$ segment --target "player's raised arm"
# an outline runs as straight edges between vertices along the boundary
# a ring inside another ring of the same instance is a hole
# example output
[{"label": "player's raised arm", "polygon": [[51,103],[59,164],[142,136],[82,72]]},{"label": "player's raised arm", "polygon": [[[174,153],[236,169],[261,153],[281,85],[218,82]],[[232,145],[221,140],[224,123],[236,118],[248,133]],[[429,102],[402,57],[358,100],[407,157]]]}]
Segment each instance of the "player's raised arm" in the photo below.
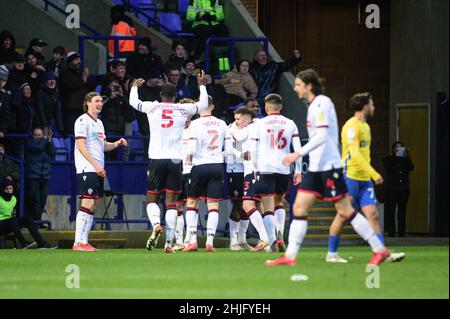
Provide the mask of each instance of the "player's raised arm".
[{"label": "player's raised arm", "polygon": [[135,109],[140,112],[147,113],[152,105],[156,103],[154,102],[144,102],[139,99],[138,93],[138,89],[144,82],[145,84],[145,80],[140,78],[133,81],[132,87],[130,93],[129,104]]},{"label": "player's raised arm", "polygon": [[208,94],[206,88],[207,81],[205,72],[202,69],[200,73],[198,76],[198,82],[200,93],[199,101],[196,104],[198,113],[208,108]]}]

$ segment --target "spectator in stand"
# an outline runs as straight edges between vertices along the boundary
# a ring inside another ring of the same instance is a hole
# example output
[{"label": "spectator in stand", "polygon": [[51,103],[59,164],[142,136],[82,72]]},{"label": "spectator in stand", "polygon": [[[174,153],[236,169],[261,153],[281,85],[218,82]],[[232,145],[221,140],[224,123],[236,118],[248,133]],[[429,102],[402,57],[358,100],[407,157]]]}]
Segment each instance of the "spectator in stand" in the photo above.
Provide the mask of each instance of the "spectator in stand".
[{"label": "spectator in stand", "polygon": [[13,182],[14,188],[14,195],[19,198],[20,194],[19,189],[20,183],[20,165],[16,162],[10,159],[5,157],[4,154],[11,156],[13,156],[6,151],[4,144],[0,144],[0,180],[8,179]]},{"label": "spectator in stand", "polygon": [[49,71],[42,75],[41,79],[43,83],[42,89],[37,94],[37,103],[36,101],[38,119],[36,125],[44,128],[44,135],[49,128],[58,135],[62,135],[63,137],[67,137],[64,128],[62,117],[60,101],[60,96],[56,81],[57,77],[53,72]]},{"label": "spectator in stand", "polygon": [[33,92],[33,94],[37,94],[40,88],[41,84],[40,78],[42,75],[46,70],[41,64],[39,64],[36,56],[34,52],[29,52],[26,56],[25,72],[27,76],[27,81],[30,85]]},{"label": "spectator in stand", "polygon": [[51,129],[47,130],[47,135],[44,136],[43,129],[38,127],[33,130],[33,136],[26,141],[25,146],[25,159],[26,163],[25,168],[25,191],[27,200],[26,203],[26,214],[30,214],[34,220],[41,220],[46,203],[48,194],[48,185],[51,175],[51,163],[52,157],[56,154],[56,150],[52,140],[52,133]]},{"label": "spectator in stand", "polygon": [[200,93],[198,86],[197,77],[194,73],[195,69],[195,62],[192,58],[185,61],[178,84],[177,89],[179,99],[185,98],[194,99],[198,99]]},{"label": "spectator in stand", "polygon": [[[116,5],[111,8],[110,15],[112,28],[111,32],[111,36],[136,36],[137,32],[133,26],[133,21],[125,13],[125,7],[122,5]],[[119,51],[119,55],[117,58],[125,62],[129,55],[135,51],[135,40],[119,40],[118,47]],[[110,39],[108,46],[109,55],[111,61],[115,59],[114,54],[114,41]]]},{"label": "spectator in stand", "polygon": [[[213,98],[214,106],[212,113],[213,116],[223,119],[227,124],[229,124],[234,121],[234,117],[232,118],[228,118],[228,110],[229,102],[227,94],[225,89],[223,85],[215,83],[215,82],[211,75],[207,74],[206,77],[207,84],[206,86],[208,94]],[[235,113],[231,112],[233,115]]]},{"label": "spectator in stand", "polygon": [[[34,123],[36,120],[36,109],[34,101],[32,95],[32,91],[31,86],[27,83],[21,84],[20,90],[21,94],[20,97],[15,96],[11,99],[10,118],[11,119],[15,118],[15,130],[11,126],[8,131],[15,134],[22,134],[31,135]],[[22,159],[23,157],[23,149],[24,139],[22,138],[15,139],[13,144],[8,145],[8,149],[10,150],[10,154],[15,157]]]},{"label": "spectator in stand", "polygon": [[9,74],[10,73],[8,69],[5,65],[0,65],[0,142],[4,139],[6,133],[9,126],[9,114],[10,110],[9,109],[10,97],[11,93],[4,88],[8,80]]},{"label": "spectator in stand", "polygon": [[[394,237],[396,233],[396,223],[397,225],[399,237],[404,237],[406,228],[406,214],[407,204],[409,197],[409,173],[415,168],[409,156],[409,152],[401,141],[397,141],[392,146],[391,154],[381,159],[382,161],[385,172],[385,195],[386,199],[385,212],[385,225],[390,237]],[[395,215],[396,207],[397,209],[397,219]]]},{"label": "spectator in stand", "polygon": [[45,61],[45,56],[43,55],[44,47],[49,45],[42,40],[37,38],[33,38],[30,42],[25,54],[25,58],[29,53],[33,53],[36,56],[38,64],[44,65]]},{"label": "spectator in stand", "polygon": [[65,63],[64,58],[65,54],[65,50],[63,46],[58,46],[53,49],[52,58],[52,59],[47,62],[44,67],[48,71],[49,71],[53,72],[56,76],[57,78],[60,74],[62,69],[65,68]]},{"label": "spectator in stand", "polygon": [[[161,102],[161,98],[160,94],[161,90],[161,86],[168,81],[166,77],[164,81],[161,77],[161,75],[158,71],[151,69],[144,78],[146,81],[142,86],[138,88],[138,96],[141,101],[157,101]],[[135,111],[139,132],[144,136],[149,136],[150,132],[147,114],[141,112]],[[148,150],[149,138],[145,138],[144,141],[145,146],[144,150]],[[179,70],[175,69],[178,73],[178,79],[179,77]],[[143,152],[146,154],[149,152]]]},{"label": "spectator in stand", "polygon": [[187,21],[192,23],[192,31],[195,36],[195,40],[193,56],[195,60],[198,60],[204,50],[204,43],[206,38],[211,37],[226,37],[228,34],[228,30],[226,26],[223,22],[225,17],[221,0],[191,0],[186,13],[186,17]]},{"label": "spectator in stand", "polygon": [[162,62],[161,57],[157,55],[152,52],[152,43],[150,37],[146,37],[139,40],[137,47],[137,52],[133,52],[127,59],[127,73],[134,78],[145,78],[149,70],[154,69],[161,73],[163,66]]},{"label": "spectator in stand", "polygon": [[291,68],[297,66],[301,60],[301,55],[298,50],[294,50],[294,55],[288,62],[276,62],[268,60],[267,53],[263,50],[258,50],[255,55],[253,63],[251,64],[249,73],[252,75],[258,87],[257,99],[260,105],[264,105],[265,104],[264,100],[267,95],[275,92],[279,79],[283,72],[287,72]]},{"label": "spectator in stand", "polygon": [[79,54],[75,52],[69,52],[67,55],[67,68],[63,69],[58,80],[58,84],[61,96],[61,107],[63,119],[63,125],[67,134],[74,134],[74,124],[77,118],[84,112],[82,107],[85,95],[87,94],[87,80],[89,73],[87,69],[82,70],[80,67],[81,62]]},{"label": "spectator in stand", "polygon": [[237,69],[230,72],[224,74],[223,79],[215,82],[223,84],[228,95],[229,103],[230,107],[244,102],[247,98],[252,97],[256,97],[258,90],[258,88],[253,78],[249,73],[250,61],[243,58],[237,65]]},{"label": "spectator in stand", "polygon": [[[13,232],[23,248],[26,249],[33,247],[37,243],[39,249],[56,249],[58,246],[51,245],[44,241],[31,217],[26,214],[20,221],[14,214],[14,210],[18,203],[17,198],[13,195],[14,187],[11,181],[6,179],[1,182],[0,186],[0,235],[6,235]],[[26,241],[21,232],[21,224],[27,227],[31,235],[36,242],[31,243]]]},{"label": "spectator in stand", "polygon": [[6,150],[4,145],[0,143],[0,180],[8,179],[8,180],[12,181],[15,187],[19,187],[18,186],[20,182],[20,168],[19,164],[3,156],[5,154],[7,154],[5,150]]},{"label": "spectator in stand", "polygon": [[25,70],[25,60],[22,54],[16,54],[13,59],[12,64],[12,68],[9,75],[8,80],[5,86],[6,89],[11,91],[12,94],[18,91],[20,86],[24,83],[27,82],[27,74]]},{"label": "spectator in stand", "polygon": [[112,80],[118,81],[122,88],[124,96],[128,98],[129,95],[131,78],[127,73],[127,65],[124,61],[116,60],[111,63],[110,68],[110,72],[103,77],[102,84],[102,90],[101,95],[108,95],[107,92],[108,86]]},{"label": "spectator in stand", "polygon": [[15,39],[11,32],[7,31],[8,30],[4,30],[0,32],[0,65],[5,64],[6,64],[10,65],[13,61],[14,58],[16,54],[15,48],[16,44]]},{"label": "spectator in stand", "polygon": [[[106,92],[108,97],[105,100],[101,113],[101,119],[104,125],[105,132],[108,141],[114,141],[118,138],[108,138],[108,136],[115,135],[125,135],[126,131],[126,123],[131,123],[134,119],[134,109],[129,105],[127,96],[125,97],[121,86],[117,80],[113,80],[108,84]],[[105,153],[105,159],[110,160],[120,160],[118,149]]]},{"label": "spectator in stand", "polygon": [[168,61],[164,64],[164,68],[163,66],[164,73],[168,75],[170,70],[174,68],[181,70],[186,61],[186,57],[185,56],[186,52],[185,47],[183,42],[179,41],[175,41],[172,45],[172,48],[173,52],[169,57]]}]

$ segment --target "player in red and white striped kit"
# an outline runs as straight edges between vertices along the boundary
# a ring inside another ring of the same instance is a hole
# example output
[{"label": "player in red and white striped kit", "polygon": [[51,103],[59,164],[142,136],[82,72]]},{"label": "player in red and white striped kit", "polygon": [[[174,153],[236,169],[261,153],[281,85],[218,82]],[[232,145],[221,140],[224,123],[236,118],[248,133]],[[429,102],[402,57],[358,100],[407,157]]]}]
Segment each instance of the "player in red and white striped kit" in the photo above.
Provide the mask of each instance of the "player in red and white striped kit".
[{"label": "player in red and white striped kit", "polygon": [[147,249],[155,248],[162,231],[160,224],[160,209],[158,205],[161,193],[165,192],[166,206],[166,235],[165,252],[172,253],[172,242],[176,225],[177,215],[176,202],[178,194],[181,193],[182,173],[182,135],[186,121],[191,116],[208,108],[208,98],[205,85],[206,79],[203,70],[198,79],[200,94],[199,102],[194,104],[178,104],[174,103],[176,96],[176,87],[171,84],[164,84],[161,89],[162,102],[143,102],[139,100],[138,89],[145,81],[141,79],[134,80],[130,95],[130,104],[137,110],[147,114],[151,134],[149,146],[149,167],[147,173],[148,183],[147,200],[148,198],[147,213],[153,227],[153,231],[147,242]]},{"label": "player in red and white striped kit", "polygon": [[201,117],[191,122],[190,129],[189,157],[191,155],[193,167],[191,171],[186,212],[186,223],[190,238],[190,242],[183,250],[184,252],[191,251],[198,250],[197,237],[198,204],[201,199],[206,199],[208,211],[206,252],[215,252],[213,242],[219,219],[219,204],[223,199],[223,185],[224,181],[223,168],[223,149],[227,127],[225,122],[211,115],[214,105],[211,97],[209,97],[209,105],[207,109],[199,112]]}]

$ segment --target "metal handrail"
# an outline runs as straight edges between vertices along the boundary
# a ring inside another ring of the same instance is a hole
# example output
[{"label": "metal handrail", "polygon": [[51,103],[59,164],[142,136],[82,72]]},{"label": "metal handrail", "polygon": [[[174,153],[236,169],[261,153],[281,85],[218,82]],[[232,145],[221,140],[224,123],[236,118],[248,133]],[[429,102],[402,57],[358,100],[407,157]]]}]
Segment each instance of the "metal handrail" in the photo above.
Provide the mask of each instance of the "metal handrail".
[{"label": "metal handrail", "polygon": [[[46,12],[47,10],[48,12],[49,6],[53,8],[60,13],[66,16],[66,17],[69,16],[69,13],[59,7],[50,1],[48,0],[43,0],[44,4],[44,8]],[[92,33],[94,35],[101,35],[101,33],[100,33],[90,26],[85,23],[81,21],[80,22],[80,26]]]},{"label": "metal handrail", "polygon": [[230,68],[233,69],[235,65],[235,42],[263,42],[263,47],[264,51],[268,54],[269,46],[269,42],[268,38],[262,37],[210,37],[205,40],[205,71],[209,74],[210,60],[210,42],[228,42],[230,54],[229,53],[230,61]]},{"label": "metal handrail", "polygon": [[81,67],[83,67],[84,63],[84,57],[85,41],[88,40],[92,40],[96,41],[103,40],[113,40],[114,42],[114,59],[117,59],[119,56],[119,41],[122,40],[138,40],[143,38],[144,37],[136,36],[105,36],[98,35],[94,36],[79,36],[78,51],[80,56],[81,62]]}]

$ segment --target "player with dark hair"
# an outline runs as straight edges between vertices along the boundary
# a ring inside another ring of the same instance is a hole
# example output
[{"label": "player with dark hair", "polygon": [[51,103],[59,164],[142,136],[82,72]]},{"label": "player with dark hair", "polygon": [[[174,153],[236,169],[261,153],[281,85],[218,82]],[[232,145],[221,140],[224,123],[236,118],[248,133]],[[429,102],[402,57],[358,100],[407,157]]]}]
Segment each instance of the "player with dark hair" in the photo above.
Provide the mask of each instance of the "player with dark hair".
[{"label": "player with dark hair", "polygon": [[148,182],[147,189],[147,214],[152,225],[153,231],[147,242],[147,249],[151,250],[155,247],[163,230],[160,224],[160,209],[158,205],[161,193],[165,192],[166,214],[166,236],[165,253],[173,252],[172,246],[178,213],[176,207],[176,202],[178,195],[181,191],[182,175],[182,135],[186,121],[189,117],[208,108],[208,97],[205,84],[206,84],[205,73],[202,71],[198,78],[198,84],[200,88],[200,97],[199,102],[192,104],[175,104],[176,90],[175,86],[169,83],[161,86],[161,94],[162,102],[142,102],[138,96],[138,89],[146,80],[140,79],[134,80],[130,94],[130,104],[137,110],[147,114],[151,133],[148,154],[150,159],[147,174]]},{"label": "player with dark hair", "polygon": [[299,152],[291,153],[283,159],[283,164],[288,166],[301,157],[309,154],[310,161],[309,170],[304,176],[299,187],[293,208],[293,220],[290,226],[289,237],[289,244],[285,254],[275,260],[267,260],[265,264],[269,266],[282,265],[295,265],[297,255],[307,231],[308,209],[320,198],[334,202],[337,213],[341,218],[349,221],[355,230],[372,248],[373,254],[370,264],[378,265],[385,260],[388,255],[388,250],[375,233],[366,219],[352,208],[344,178],[338,143],[338,123],[334,105],[330,98],[324,95],[320,79],[314,70],[301,71],[296,77],[294,90],[300,98],[307,100],[309,104],[307,115],[307,126],[310,139],[308,143],[302,147]]}]

